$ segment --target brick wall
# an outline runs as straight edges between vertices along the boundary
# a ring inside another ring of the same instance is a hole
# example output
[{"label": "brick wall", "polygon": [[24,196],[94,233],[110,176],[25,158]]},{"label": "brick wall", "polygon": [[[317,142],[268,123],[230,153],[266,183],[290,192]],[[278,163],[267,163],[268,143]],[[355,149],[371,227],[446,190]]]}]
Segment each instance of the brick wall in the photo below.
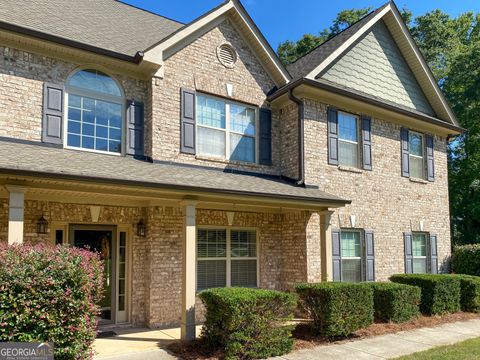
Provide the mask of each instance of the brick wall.
[{"label": "brick wall", "polygon": [[356,228],[375,230],[376,280],[385,280],[391,273],[404,273],[404,253],[403,232],[420,230],[420,221],[424,221],[424,230],[438,235],[439,264],[445,262],[450,254],[450,237],[446,141],[444,137],[435,136],[435,182],[414,182],[401,176],[400,139],[400,125],[378,118],[372,119],[372,139],[373,171],[362,171],[357,172],[345,171],[336,166],[328,165],[327,150],[327,105],[319,102],[307,99],[305,109],[305,141],[306,181],[310,184],[319,185],[322,190],[353,201],[352,204],[336,211],[332,217],[332,227],[350,227],[350,215],[356,216]]}]

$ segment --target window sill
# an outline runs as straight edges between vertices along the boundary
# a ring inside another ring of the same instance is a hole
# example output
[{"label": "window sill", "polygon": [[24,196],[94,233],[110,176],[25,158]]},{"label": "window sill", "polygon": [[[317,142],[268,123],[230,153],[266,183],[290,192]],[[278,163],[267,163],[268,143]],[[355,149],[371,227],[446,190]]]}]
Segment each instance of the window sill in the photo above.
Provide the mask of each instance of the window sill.
[{"label": "window sill", "polygon": [[418,178],[413,178],[411,177],[409,178],[410,182],[422,184],[427,184],[430,183],[426,180]]},{"label": "window sill", "polygon": [[220,158],[197,155],[195,157],[196,161],[197,160],[213,162],[230,165],[237,165],[255,167],[261,166],[259,164],[254,162],[240,161],[233,161]]},{"label": "window sill", "polygon": [[338,169],[341,171],[349,172],[354,173],[360,174],[363,173],[363,170],[358,168],[348,166],[340,165],[339,164]]}]

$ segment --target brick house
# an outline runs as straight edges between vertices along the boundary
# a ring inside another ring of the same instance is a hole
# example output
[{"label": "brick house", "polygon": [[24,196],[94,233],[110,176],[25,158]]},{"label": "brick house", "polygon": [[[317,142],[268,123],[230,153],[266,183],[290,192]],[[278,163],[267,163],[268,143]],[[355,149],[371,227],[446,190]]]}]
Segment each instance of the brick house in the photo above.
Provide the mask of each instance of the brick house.
[{"label": "brick house", "polygon": [[31,1],[19,6],[16,0],[3,0],[0,9],[0,241],[11,243],[37,243],[87,245],[101,252],[106,264],[108,294],[102,305],[102,323],[109,324],[128,323],[153,327],[182,324],[182,336],[191,338],[195,319],[201,319],[201,306],[196,296],[197,290],[220,286],[245,286],[287,290],[300,281],[385,281],[393,273],[443,271],[450,255],[450,239],[446,148],[449,137],[462,131],[394,5],[391,1],[285,68],[238,0],[228,0],[190,23],[183,24],[113,0],[77,1],[73,10],[68,0]]}]

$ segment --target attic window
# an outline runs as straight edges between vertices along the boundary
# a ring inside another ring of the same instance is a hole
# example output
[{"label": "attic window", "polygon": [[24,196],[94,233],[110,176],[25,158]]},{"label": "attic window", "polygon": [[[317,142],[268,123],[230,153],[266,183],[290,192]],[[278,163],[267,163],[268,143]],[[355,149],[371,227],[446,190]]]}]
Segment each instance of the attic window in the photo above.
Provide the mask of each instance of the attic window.
[{"label": "attic window", "polygon": [[237,54],[234,48],[229,44],[224,44],[220,45],[217,49],[217,56],[221,64],[228,68],[233,68],[237,60]]}]

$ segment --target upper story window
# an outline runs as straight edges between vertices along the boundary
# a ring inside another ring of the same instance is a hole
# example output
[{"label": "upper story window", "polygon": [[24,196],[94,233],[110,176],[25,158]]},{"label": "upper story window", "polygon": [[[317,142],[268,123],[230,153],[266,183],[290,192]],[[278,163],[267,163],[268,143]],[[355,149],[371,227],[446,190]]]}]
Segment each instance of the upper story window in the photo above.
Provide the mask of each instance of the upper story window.
[{"label": "upper story window", "polygon": [[424,140],[424,136],[421,134],[416,132],[410,131],[409,134],[409,154],[410,172],[410,176],[414,178],[423,179],[425,178],[425,173],[424,175],[425,167],[425,161]]},{"label": "upper story window", "polygon": [[71,76],[67,83],[66,89],[67,99],[66,146],[91,151],[121,154],[123,150],[123,117],[125,100],[121,89],[115,80],[106,74],[97,70],[87,69],[76,72]]},{"label": "upper story window", "polygon": [[257,109],[253,107],[216,98],[201,94],[197,94],[196,99],[196,122],[197,130],[196,134],[197,150],[198,155],[222,158],[228,160],[248,162],[253,163],[257,161]]},{"label": "upper story window", "polygon": [[344,112],[338,112],[338,136],[339,164],[342,165],[354,167],[359,167],[359,144],[358,117]]}]

